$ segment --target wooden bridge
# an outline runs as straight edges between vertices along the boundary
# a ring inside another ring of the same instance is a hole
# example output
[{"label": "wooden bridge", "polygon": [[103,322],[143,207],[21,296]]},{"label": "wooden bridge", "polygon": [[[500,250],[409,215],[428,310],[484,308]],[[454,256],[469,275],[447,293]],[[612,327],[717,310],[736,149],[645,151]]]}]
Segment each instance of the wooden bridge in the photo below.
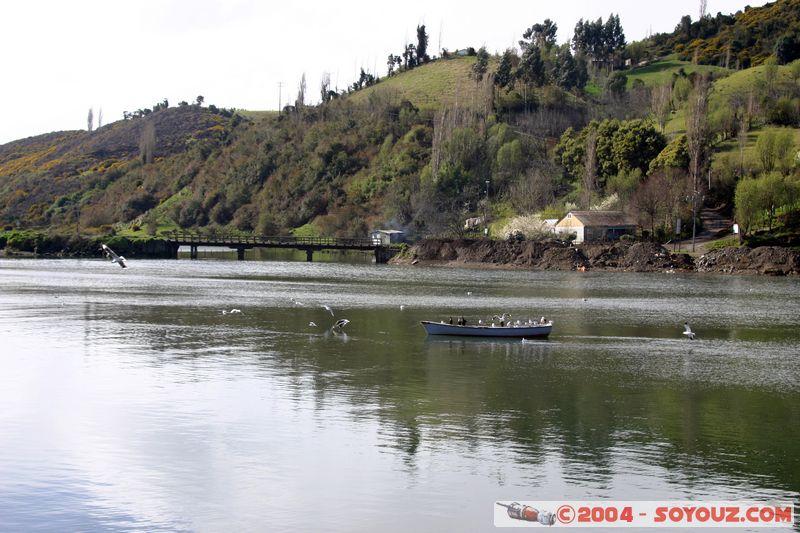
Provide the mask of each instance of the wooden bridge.
[{"label": "wooden bridge", "polygon": [[173,248],[173,257],[177,258],[179,246],[189,246],[191,259],[198,259],[198,247],[221,247],[235,249],[239,260],[243,260],[246,249],[261,248],[288,249],[302,250],[306,252],[306,260],[311,263],[315,251],[329,250],[352,251],[370,251],[374,253],[376,263],[386,263],[394,255],[395,251],[382,244],[379,239],[352,239],[325,237],[265,236],[227,234],[219,233],[204,233],[180,231],[164,232],[163,237]]}]

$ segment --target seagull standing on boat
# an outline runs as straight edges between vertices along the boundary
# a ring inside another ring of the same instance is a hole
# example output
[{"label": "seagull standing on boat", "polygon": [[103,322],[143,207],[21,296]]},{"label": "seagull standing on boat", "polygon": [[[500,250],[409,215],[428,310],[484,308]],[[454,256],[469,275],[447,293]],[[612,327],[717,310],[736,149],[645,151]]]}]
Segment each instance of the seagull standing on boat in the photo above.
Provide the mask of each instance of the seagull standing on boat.
[{"label": "seagull standing on boat", "polygon": [[117,263],[123,268],[127,267],[126,263],[126,259],[124,257],[117,254],[109,247],[105,244],[101,244],[101,248],[108,258],[110,258],[112,263]]},{"label": "seagull standing on boat", "polygon": [[691,329],[687,321],[684,324],[684,328],[683,334],[687,336],[691,341],[695,338],[695,334]]}]

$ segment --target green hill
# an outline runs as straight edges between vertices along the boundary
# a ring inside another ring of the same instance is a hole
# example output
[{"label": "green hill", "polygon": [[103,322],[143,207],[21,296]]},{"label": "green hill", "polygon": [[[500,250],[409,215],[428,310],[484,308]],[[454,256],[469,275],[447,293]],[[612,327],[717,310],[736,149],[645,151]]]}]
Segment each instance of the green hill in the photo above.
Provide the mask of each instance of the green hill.
[{"label": "green hill", "polygon": [[475,82],[469,79],[472,65],[477,61],[475,57],[465,56],[432,62],[394,76],[384,78],[380,83],[357,92],[351,96],[352,101],[360,103],[365,102],[373,95],[378,94],[386,95],[394,100],[407,100],[416,107],[422,109],[437,109],[442,105],[456,102],[459,97],[463,98],[471,96]]},{"label": "green hill", "polygon": [[675,59],[667,59],[653,62],[645,66],[634,68],[626,72],[628,87],[629,89],[633,87],[636,80],[640,80],[647,87],[651,87],[660,86],[668,83],[672,83],[673,77],[682,72],[688,75],[695,72],[699,72],[709,74],[717,78],[726,76],[733,71],[724,68],[715,66],[694,64],[688,61],[682,61]]},{"label": "green hill", "polygon": [[[492,76],[502,62],[496,56],[489,61],[489,75],[479,82],[470,77],[476,57],[441,59],[404,70],[365,88],[332,96],[330,102],[281,112],[229,111],[195,105],[158,108],[92,131],[56,132],[0,145],[0,222],[6,231],[34,228],[58,234],[146,236],[177,228],[225,231],[361,237],[375,227],[403,228],[412,236],[463,231],[465,219],[492,213],[493,232],[514,216],[546,210],[551,218],[576,205],[626,208],[637,214],[644,212],[645,192],[653,199],[666,194],[648,191],[650,163],[662,147],[673,151],[662,158],[685,174],[686,164],[678,143],[666,145],[684,131],[687,105],[697,73],[712,74],[708,111],[710,164],[719,183],[713,200],[732,206],[735,185],[744,175],[744,164],[734,164],[737,153],[751,161],[746,171],[760,175],[756,145],[766,131],[768,139],[800,124],[800,61],[779,67],[773,63],[737,71],[668,58],[624,72],[628,83],[611,84],[624,78],[602,63],[583,69],[584,81],[577,85],[578,61],[566,47],[555,46],[529,58],[525,77],[513,75],[505,89],[492,84]],[[666,224],[678,213],[685,218],[685,193],[656,215]],[[653,117],[655,88],[668,86],[657,124]],[[598,168],[593,171],[585,158],[589,139],[594,139]],[[505,57],[510,73],[518,72],[524,57]],[[742,120],[748,124],[741,143],[736,140]],[[650,226],[655,226],[656,208],[649,206]],[[594,75],[584,89],[587,71]]]}]

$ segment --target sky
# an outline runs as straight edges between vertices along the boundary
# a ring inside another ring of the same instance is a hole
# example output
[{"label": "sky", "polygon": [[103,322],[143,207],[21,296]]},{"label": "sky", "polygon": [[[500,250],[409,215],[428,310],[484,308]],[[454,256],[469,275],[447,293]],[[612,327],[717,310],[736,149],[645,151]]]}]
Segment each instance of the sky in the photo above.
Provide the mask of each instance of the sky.
[{"label": "sky", "polygon": [[[86,129],[89,109],[106,124],[122,119],[123,112],[147,108],[167,98],[172,107],[182,100],[192,102],[201,94],[206,104],[252,110],[274,110],[296,97],[301,77],[305,72],[310,103],[319,101],[319,82],[324,71],[330,73],[331,84],[341,89],[356,79],[360,68],[384,76],[389,53],[400,54],[406,42],[416,42],[416,25],[426,24],[430,51],[486,46],[490,52],[499,52],[517,43],[525,29],[547,18],[557,22],[559,42],[567,42],[577,21],[618,14],[628,41],[641,39],[652,33],[672,31],[684,14],[698,19],[700,0],[677,0],[653,2],[642,0],[563,0],[548,2],[537,0],[491,2],[470,0],[338,1],[273,2],[248,0],[9,0],[0,6],[0,47],[4,74],[0,83],[0,143],[53,131]],[[763,5],[765,0],[707,0],[708,13],[732,13],[745,7]]]}]

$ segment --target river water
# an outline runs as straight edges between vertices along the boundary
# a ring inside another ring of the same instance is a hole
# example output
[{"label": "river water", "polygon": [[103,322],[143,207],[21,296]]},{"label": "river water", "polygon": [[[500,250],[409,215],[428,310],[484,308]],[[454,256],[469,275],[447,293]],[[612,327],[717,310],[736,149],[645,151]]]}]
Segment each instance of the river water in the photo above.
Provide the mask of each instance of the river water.
[{"label": "river water", "polygon": [[[378,266],[366,264],[204,260],[134,261],[124,270],[101,260],[3,260],[0,266],[0,531],[491,531],[496,500],[795,500],[800,494],[800,283],[797,279],[663,274],[540,272]],[[504,312],[518,318],[547,316],[556,324],[550,340],[531,343],[487,339],[427,338],[418,321],[464,316],[471,322]],[[337,317],[351,320],[340,335],[327,330]],[[680,333],[687,320],[698,336],[693,342]]]}]

